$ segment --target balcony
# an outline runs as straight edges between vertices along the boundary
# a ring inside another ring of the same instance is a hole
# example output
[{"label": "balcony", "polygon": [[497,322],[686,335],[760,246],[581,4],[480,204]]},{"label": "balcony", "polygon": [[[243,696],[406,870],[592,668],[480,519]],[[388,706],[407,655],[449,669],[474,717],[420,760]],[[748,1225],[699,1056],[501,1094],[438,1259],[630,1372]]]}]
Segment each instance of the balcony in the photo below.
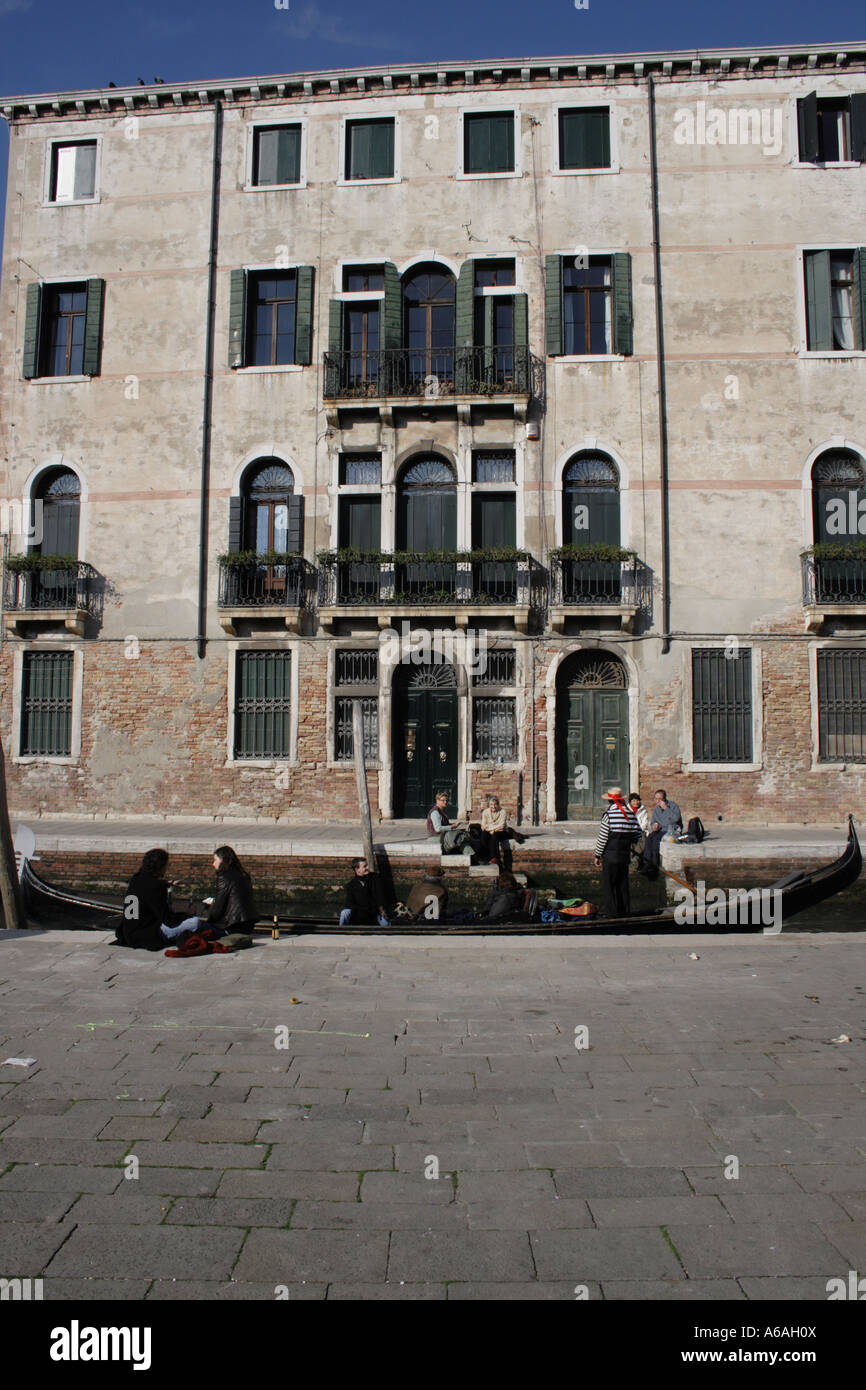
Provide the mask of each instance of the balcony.
[{"label": "balcony", "polygon": [[526,551],[498,551],[452,552],[424,555],[372,552],[326,552],[319,555],[319,617],[323,625],[332,625],[337,618],[358,615],[374,615],[380,627],[390,626],[392,616],[425,618],[434,610],[451,610],[459,628],[471,621],[509,614],[517,630],[527,631],[532,617],[543,610],[545,603],[544,570]]},{"label": "balcony", "polygon": [[61,623],[68,630],[82,637],[88,619],[97,619],[99,615],[98,574],[92,566],[69,556],[44,556],[40,554],[10,555],[5,564],[3,591],[3,616],[6,629],[19,633],[27,626],[36,623]]},{"label": "balcony", "polygon": [[650,569],[631,552],[612,546],[566,547],[552,551],[550,555],[551,579],[551,598],[550,621],[551,629],[562,631],[567,619],[593,617],[611,619],[627,631],[634,631],[638,612],[651,609],[652,586]]},{"label": "balcony", "polygon": [[828,617],[858,617],[866,620],[866,546],[855,544],[847,547],[828,543],[801,554],[805,631],[818,631]]},{"label": "balcony", "polygon": [[419,400],[461,402],[490,399],[513,404],[519,413],[524,412],[530,398],[542,396],[541,374],[544,365],[524,346],[498,348],[472,347],[423,351],[403,349],[382,349],[374,351],[344,351],[324,354],[324,400],[344,406],[365,402],[387,402],[391,405],[416,405]]},{"label": "balcony", "polygon": [[280,620],[288,631],[299,632],[303,612],[308,605],[313,591],[313,567],[299,555],[271,553],[261,557],[250,551],[219,557],[218,606],[221,626],[228,634],[235,635],[237,620],[264,617]]}]

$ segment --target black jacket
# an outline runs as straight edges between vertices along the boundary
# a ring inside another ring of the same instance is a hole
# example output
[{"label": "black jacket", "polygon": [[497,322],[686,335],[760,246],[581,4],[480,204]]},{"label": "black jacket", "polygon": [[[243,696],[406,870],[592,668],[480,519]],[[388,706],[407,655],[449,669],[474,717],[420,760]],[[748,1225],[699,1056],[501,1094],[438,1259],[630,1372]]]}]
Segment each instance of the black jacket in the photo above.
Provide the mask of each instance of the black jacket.
[{"label": "black jacket", "polygon": [[122,932],[124,944],[134,948],[152,950],[164,949],[168,943],[160,931],[161,924],[178,925],[184,918],[184,914],[173,913],[168,905],[169,890],[167,881],[140,870],[129,880],[124,905],[124,918]]},{"label": "black jacket", "polygon": [[236,869],[225,869],[217,872],[217,891],[208,916],[208,925],[221,927],[233,930],[246,927],[252,930],[257,917],[250,876]]},{"label": "black jacket", "polygon": [[352,910],[352,925],[376,925],[379,912],[384,910],[384,896],[380,879],[378,875],[371,873],[359,878],[356,874],[345,886],[345,907]]}]

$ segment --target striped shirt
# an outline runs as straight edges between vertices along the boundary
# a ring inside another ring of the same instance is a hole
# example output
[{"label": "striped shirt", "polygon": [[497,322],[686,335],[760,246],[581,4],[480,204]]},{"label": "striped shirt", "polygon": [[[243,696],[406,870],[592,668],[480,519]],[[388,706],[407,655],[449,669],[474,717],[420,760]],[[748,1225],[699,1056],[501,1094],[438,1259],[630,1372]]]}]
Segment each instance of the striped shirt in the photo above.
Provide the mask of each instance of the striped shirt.
[{"label": "striped shirt", "polygon": [[641,832],[636,816],[627,806],[624,812],[616,803],[611,803],[608,809],[602,816],[595,850],[596,857],[601,857],[610,837],[626,836],[630,838],[637,838]]}]

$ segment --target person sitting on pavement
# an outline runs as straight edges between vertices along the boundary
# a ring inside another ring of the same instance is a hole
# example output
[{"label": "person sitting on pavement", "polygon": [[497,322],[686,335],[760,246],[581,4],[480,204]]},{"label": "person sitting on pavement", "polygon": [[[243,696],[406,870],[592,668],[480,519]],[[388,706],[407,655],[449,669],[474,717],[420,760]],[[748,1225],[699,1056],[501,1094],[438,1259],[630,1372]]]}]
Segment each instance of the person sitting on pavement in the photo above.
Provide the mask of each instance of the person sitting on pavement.
[{"label": "person sitting on pavement", "polygon": [[651,825],[642,854],[639,871],[646,873],[648,878],[657,878],[660,866],[660,845],[663,839],[674,840],[682,831],[682,814],[676,802],[668,802],[665,789],[659,789],[654,794],[654,805],[650,815]]},{"label": "person sitting on pavement", "polygon": [[389,926],[389,920],[385,911],[384,894],[380,877],[372,871],[365,858],[354,858],[352,862],[353,877],[345,886],[345,905],[340,915],[339,925],[368,926]]},{"label": "person sitting on pavement", "polygon": [[231,846],[220,846],[213,855],[213,867],[217,877],[217,890],[214,898],[204,900],[209,909],[208,918],[189,918],[181,927],[196,932],[206,927],[211,929],[215,937],[233,933],[244,933],[252,935],[257,917],[250,876],[243,867]]},{"label": "person sitting on pavement", "polygon": [[440,835],[446,829],[453,824],[446,813],[448,798],[446,793],[441,792],[436,795],[434,803],[427,816],[427,831],[429,836]]},{"label": "person sitting on pavement", "polygon": [[633,792],[629,794],[628,802],[638,821],[639,826],[644,835],[649,833],[650,826],[649,813],[642,803],[640,793]]},{"label": "person sitting on pavement", "polygon": [[602,867],[603,893],[603,915],[609,917],[626,916],[630,911],[630,899],[628,881],[629,861],[633,844],[640,834],[640,828],[635,814],[623,798],[621,787],[614,787],[604,795],[609,804],[602,816],[595,851],[594,860],[596,867]]},{"label": "person sitting on pavement", "polygon": [[510,872],[500,870],[499,876],[493,885],[482,910],[480,920],[486,923],[492,923],[509,920],[522,909],[523,891]]},{"label": "person sitting on pavement", "polygon": [[444,919],[448,903],[448,890],[444,887],[442,869],[434,869],[424,875],[423,879],[412,886],[406,902],[406,909],[411,918],[416,921],[430,921],[431,924]]},{"label": "person sitting on pavement", "polygon": [[439,834],[441,851],[447,854],[462,854],[466,848],[477,858],[481,855],[481,840],[471,833],[469,829],[458,821],[451,821],[446,813],[448,802],[447,793],[441,792],[437,794],[434,806],[428,814],[427,821],[428,834]]},{"label": "person sitting on pavement", "polygon": [[124,904],[123,923],[119,929],[124,945],[134,948],[155,951],[163,949],[167,942],[179,937],[191,929],[185,922],[183,913],[173,912],[170,907],[170,884],[164,879],[169,856],[165,849],[155,848],[145,853],[140,867],[128,883]]},{"label": "person sitting on pavement", "polygon": [[487,807],[482,811],[481,822],[482,834],[481,838],[480,855],[482,861],[498,865],[509,873],[512,867],[512,855],[507,824],[507,812],[501,806],[497,797],[491,796]]}]

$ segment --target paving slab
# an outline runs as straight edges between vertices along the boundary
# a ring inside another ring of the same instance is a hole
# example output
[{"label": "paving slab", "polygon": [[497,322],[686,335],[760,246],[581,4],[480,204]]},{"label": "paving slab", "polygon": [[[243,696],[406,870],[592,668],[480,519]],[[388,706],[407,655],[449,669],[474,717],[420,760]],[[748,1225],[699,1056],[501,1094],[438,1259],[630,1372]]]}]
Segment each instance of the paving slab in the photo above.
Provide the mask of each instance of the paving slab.
[{"label": "paving slab", "polygon": [[839,1272],[840,1256],[838,1250],[817,1225],[806,1222],[794,1225],[782,1222],[742,1223],[727,1221],[695,1227],[674,1222],[668,1229],[668,1233],[690,1277],[712,1277],[723,1273],[733,1277],[753,1275],[812,1275],[824,1273],[827,1278]]},{"label": "paving slab", "polygon": [[[660,1229],[634,1228],[626,1230],[612,1228],[607,1230],[539,1231],[531,1236],[532,1252],[539,1279],[544,1280],[572,1279],[577,1283],[608,1278],[629,1279],[653,1279],[681,1277],[684,1270]],[[702,1227],[689,1228],[702,1232],[706,1228]]]},{"label": "paving slab", "polygon": [[88,1276],[117,1279],[142,1278],[228,1278],[246,1233],[234,1228],[192,1228],[115,1225],[106,1230],[88,1225],[76,1228],[51,1262],[48,1274],[60,1277],[77,1277]]},{"label": "paving slab", "polygon": [[303,1279],[319,1282],[385,1282],[389,1236],[383,1231],[328,1230],[304,1231],[275,1231],[255,1230],[250,1232],[234,1272],[234,1278],[244,1281],[293,1284]]}]

